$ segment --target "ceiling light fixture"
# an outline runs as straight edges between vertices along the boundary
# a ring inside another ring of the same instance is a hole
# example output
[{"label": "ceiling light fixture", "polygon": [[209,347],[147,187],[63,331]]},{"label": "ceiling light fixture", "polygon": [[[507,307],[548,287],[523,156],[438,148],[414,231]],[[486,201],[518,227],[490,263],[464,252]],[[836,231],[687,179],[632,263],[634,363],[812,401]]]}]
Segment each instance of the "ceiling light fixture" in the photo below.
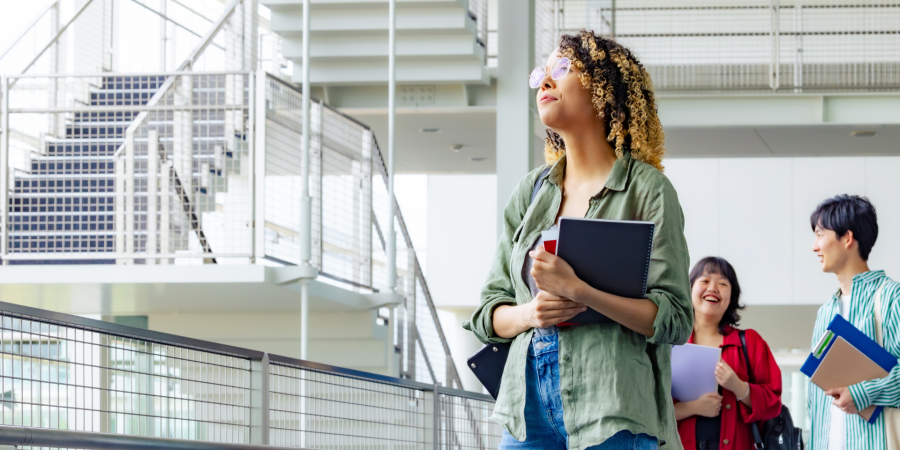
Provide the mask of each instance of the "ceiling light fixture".
[{"label": "ceiling light fixture", "polygon": [[442,129],[438,128],[423,128],[419,130],[421,131],[419,132],[426,133],[440,133]]},{"label": "ceiling light fixture", "polygon": [[876,135],[877,133],[874,131],[853,131],[851,134],[852,137],[871,137]]},{"label": "ceiling light fixture", "polygon": [[452,145],[451,148],[454,152],[460,152],[460,151],[463,146],[462,144],[454,144],[456,145]]},{"label": "ceiling light fixture", "polygon": [[470,161],[475,162],[480,162],[485,161],[489,158],[485,157],[472,157],[471,156]]}]

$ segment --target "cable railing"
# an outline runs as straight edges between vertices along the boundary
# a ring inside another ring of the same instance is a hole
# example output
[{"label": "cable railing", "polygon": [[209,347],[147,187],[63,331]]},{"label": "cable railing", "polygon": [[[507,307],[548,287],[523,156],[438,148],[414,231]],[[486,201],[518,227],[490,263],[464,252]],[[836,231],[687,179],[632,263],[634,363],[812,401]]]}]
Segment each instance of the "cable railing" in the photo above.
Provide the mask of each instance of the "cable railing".
[{"label": "cable railing", "polygon": [[494,401],[488,396],[405,379],[389,377],[111,323],[0,302],[0,385],[3,391],[0,444],[57,448],[180,449],[203,450],[210,448],[238,449],[289,448],[327,449],[399,447],[413,449],[486,449],[498,447],[501,431],[499,425],[488,420]]},{"label": "cable railing", "polygon": [[607,0],[536,0],[535,34],[536,61],[544,61],[555,48],[560,35],[575,33],[583,28],[614,37],[633,51],[650,73],[657,91],[665,93],[718,92],[823,92],[896,90],[900,85],[900,3],[868,0],[856,2],[781,0],[673,1],[663,0],[617,1]]}]

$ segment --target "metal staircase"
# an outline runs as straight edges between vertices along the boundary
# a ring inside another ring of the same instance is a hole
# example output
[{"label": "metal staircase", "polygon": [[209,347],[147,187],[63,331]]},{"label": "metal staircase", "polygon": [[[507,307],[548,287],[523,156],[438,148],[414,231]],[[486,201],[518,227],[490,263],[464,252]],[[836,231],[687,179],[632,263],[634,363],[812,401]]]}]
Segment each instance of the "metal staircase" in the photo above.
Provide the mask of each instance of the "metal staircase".
[{"label": "metal staircase", "polygon": [[[190,133],[190,155],[177,155],[188,160],[186,164],[175,165],[177,146],[174,141],[175,112],[153,113],[145,118],[146,137],[129,139],[127,129],[138,118],[139,110],[123,111],[74,112],[66,118],[64,137],[43,136],[43,150],[31,155],[30,171],[12,172],[12,190],[9,195],[8,253],[84,253],[96,256],[88,259],[35,259],[21,262],[29,264],[70,263],[115,264],[115,254],[131,249],[140,253],[176,253],[188,250],[193,239],[206,254],[214,251],[203,229],[203,214],[216,211],[216,195],[228,193],[228,175],[241,172],[241,156],[246,157],[249,148],[242,132],[232,137],[226,136],[225,112],[205,110],[224,97],[226,75],[190,76],[194,110],[182,117],[196,133]],[[101,108],[143,106],[160,90],[166,80],[165,76],[108,76],[100,78],[99,86],[90,85],[87,106]],[[126,183],[125,189],[117,189],[117,183]],[[129,236],[123,236],[125,229],[134,230]]]},{"label": "metal staircase", "polygon": [[[397,81],[401,83],[489,84],[489,74],[485,66],[487,0],[399,0],[397,4]],[[310,49],[311,55],[311,83],[319,85],[355,85],[387,82],[388,20],[388,0],[312,0],[311,9]],[[271,29],[282,38],[282,55],[297,65],[302,64],[302,0],[261,0],[272,12]],[[294,82],[301,82],[299,71],[295,71]]]},{"label": "metal staircase", "polygon": [[[7,266],[0,282],[0,295],[15,291],[21,304],[68,309],[77,303],[80,314],[110,314],[105,298],[114,298],[117,305],[134,305],[131,314],[209,313],[210,318],[193,322],[159,319],[167,331],[203,339],[223,339],[240,346],[262,338],[289,355],[293,345],[287,338],[255,335],[243,340],[220,333],[215,321],[234,311],[290,311],[298,292],[289,272],[299,252],[296,245],[300,230],[296,185],[299,181],[302,95],[293,85],[261,71],[236,70],[226,57],[221,68],[196,70],[216,44],[228,58],[241,44],[235,31],[257,4],[232,0],[177,71],[149,73],[27,74],[2,77],[0,163],[9,186],[0,196],[5,209],[0,230],[0,261]],[[397,217],[401,234],[398,275],[402,304],[381,301],[385,252],[377,239],[379,223],[376,211],[384,211],[387,199],[383,161],[372,129],[315,99],[313,106],[313,166],[310,171],[313,197],[313,264],[321,276],[310,284],[313,305],[310,337],[318,347],[309,354],[316,360],[456,388],[462,386],[401,214]],[[342,340],[329,328],[351,320],[358,325]],[[48,277],[41,264],[78,264]],[[470,29],[472,19],[456,2],[438,2],[460,13]],[[355,359],[349,350],[364,341],[370,354]],[[45,304],[44,284],[54,284],[53,305]],[[393,308],[395,320],[388,325],[386,309]],[[71,29],[85,30],[74,17]]]}]

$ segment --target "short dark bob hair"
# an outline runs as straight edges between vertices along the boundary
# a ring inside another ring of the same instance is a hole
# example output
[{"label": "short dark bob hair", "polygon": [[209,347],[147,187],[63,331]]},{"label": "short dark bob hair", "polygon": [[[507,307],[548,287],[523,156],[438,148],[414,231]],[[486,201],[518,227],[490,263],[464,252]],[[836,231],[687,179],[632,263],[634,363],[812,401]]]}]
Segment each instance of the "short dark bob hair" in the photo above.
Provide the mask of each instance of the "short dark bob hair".
[{"label": "short dark bob hair", "polygon": [[692,289],[696,280],[702,276],[708,274],[719,274],[725,277],[729,282],[731,286],[731,295],[730,302],[718,326],[720,334],[726,334],[726,327],[737,327],[741,318],[739,311],[743,310],[745,306],[739,303],[741,294],[741,290],[735,270],[729,262],[723,258],[710,256],[702,259],[694,266],[689,275],[690,283]]},{"label": "short dark bob hair", "polygon": [[815,231],[816,226],[835,232],[838,238],[845,236],[848,231],[853,231],[853,237],[858,243],[859,255],[866,262],[878,236],[878,226],[875,208],[867,198],[854,195],[841,194],[820,203],[810,217],[811,228]]}]

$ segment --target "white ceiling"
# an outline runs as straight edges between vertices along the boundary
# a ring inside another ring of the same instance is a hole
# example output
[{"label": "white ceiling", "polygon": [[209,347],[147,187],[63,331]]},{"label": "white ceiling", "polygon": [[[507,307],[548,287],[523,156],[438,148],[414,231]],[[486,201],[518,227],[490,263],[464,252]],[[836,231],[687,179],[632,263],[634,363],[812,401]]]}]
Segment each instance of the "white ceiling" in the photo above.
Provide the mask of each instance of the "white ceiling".
[{"label": "white ceiling", "polygon": [[[900,125],[866,125],[821,124],[817,125],[714,126],[698,127],[665,127],[667,158],[698,157],[773,157],[900,155]],[[398,173],[495,173],[496,123],[495,111],[472,108],[470,112],[445,112],[431,113],[406,111],[397,115],[396,169]],[[354,112],[353,116],[372,127],[383,151],[387,150],[387,115],[381,110],[373,113]],[[543,129],[540,122],[536,120],[535,133],[534,161],[537,165],[542,161]],[[853,131],[877,131],[873,137],[850,137]],[[439,128],[440,133],[422,133],[422,128]],[[453,145],[463,145],[457,153],[452,150]],[[488,158],[478,162],[469,159],[479,157]]]},{"label": "white ceiling", "polygon": [[[398,173],[495,173],[496,113],[489,112],[398,114],[396,126],[396,169]],[[386,113],[375,114],[354,114],[355,118],[372,127],[382,152],[387,153],[388,143],[388,122]],[[422,133],[420,129],[436,128],[442,130],[437,133]],[[455,145],[463,145],[457,153],[451,147]],[[483,161],[471,161],[470,158],[488,158]]]}]

